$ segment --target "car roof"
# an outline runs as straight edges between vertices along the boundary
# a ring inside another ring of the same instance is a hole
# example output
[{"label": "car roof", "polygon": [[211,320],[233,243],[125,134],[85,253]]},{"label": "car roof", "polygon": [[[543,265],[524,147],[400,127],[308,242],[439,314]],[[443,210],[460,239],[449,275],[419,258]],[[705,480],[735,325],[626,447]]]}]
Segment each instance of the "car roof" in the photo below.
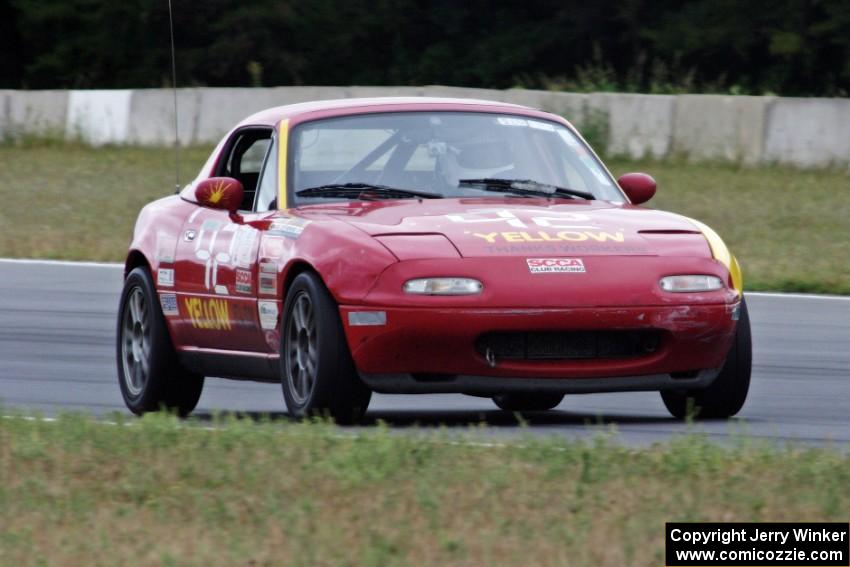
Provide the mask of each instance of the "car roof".
[{"label": "car roof", "polygon": [[359,114],[380,112],[419,111],[435,110],[440,111],[475,111],[516,113],[543,117],[552,115],[528,107],[510,103],[475,99],[444,98],[436,97],[379,97],[375,98],[353,98],[305,102],[275,107],[260,111],[243,120],[239,126],[254,125],[263,125],[274,126],[286,118],[298,122],[303,120],[343,114]]}]

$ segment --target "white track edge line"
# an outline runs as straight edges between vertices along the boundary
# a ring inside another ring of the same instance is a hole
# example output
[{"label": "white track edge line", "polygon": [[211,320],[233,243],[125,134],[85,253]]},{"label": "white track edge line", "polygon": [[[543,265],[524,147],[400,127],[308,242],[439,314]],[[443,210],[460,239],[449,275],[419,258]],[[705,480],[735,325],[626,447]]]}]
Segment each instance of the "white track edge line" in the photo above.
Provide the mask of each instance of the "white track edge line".
[{"label": "white track edge line", "polygon": [[91,267],[122,268],[123,264],[119,263],[109,262],[80,261],[62,260],[38,259],[27,259],[5,258],[0,258],[0,263],[5,263],[29,265],[49,265],[70,266]]},{"label": "white track edge line", "polygon": [[5,264],[16,264],[54,266],[78,266],[88,268],[123,268],[125,264],[120,264],[117,262],[85,262],[73,260],[43,260],[36,258],[0,258],[0,263]]},{"label": "white track edge line", "polygon": [[748,297],[750,296],[779,298],[800,299],[834,300],[843,301],[850,301],[850,296],[846,296],[830,294],[812,294],[788,292],[749,292],[745,290],[744,295]]}]

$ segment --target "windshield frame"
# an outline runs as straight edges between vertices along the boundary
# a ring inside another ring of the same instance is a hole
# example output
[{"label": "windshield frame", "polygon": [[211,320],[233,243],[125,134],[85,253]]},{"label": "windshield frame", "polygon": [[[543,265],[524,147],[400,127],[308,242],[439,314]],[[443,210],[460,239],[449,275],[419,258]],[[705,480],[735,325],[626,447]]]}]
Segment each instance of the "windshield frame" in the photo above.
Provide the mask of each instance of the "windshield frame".
[{"label": "windshield frame", "polygon": [[[583,150],[588,151],[588,157],[610,183],[610,189],[618,195],[619,199],[599,199],[610,202],[628,204],[630,201],[611,172],[593,149],[575,128],[570,123],[558,116],[529,109],[525,112],[503,107],[483,108],[450,108],[442,109],[430,107],[419,109],[390,110],[385,108],[372,110],[346,111],[291,121],[287,130],[288,148],[286,159],[286,191],[288,207],[295,208],[325,204],[336,204],[363,201],[355,198],[330,198],[306,201],[304,197],[296,196],[295,180],[297,144],[302,130],[318,123],[362,117],[421,114],[458,114],[495,115],[547,122],[558,128],[566,129]],[[471,195],[462,197],[447,196],[446,198],[479,198]],[[488,197],[498,199],[499,193],[493,192]],[[554,199],[570,199],[567,197],[553,196]],[[403,189],[422,190],[417,188],[399,187]]]}]

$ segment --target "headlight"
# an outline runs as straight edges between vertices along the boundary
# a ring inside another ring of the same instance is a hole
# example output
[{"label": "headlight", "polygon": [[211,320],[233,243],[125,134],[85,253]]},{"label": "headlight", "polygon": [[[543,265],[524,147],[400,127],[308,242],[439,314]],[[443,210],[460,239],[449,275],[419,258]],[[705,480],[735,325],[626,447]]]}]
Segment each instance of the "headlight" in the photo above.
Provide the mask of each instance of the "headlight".
[{"label": "headlight", "polygon": [[481,293],[483,289],[483,285],[480,281],[469,278],[443,277],[436,278],[422,278],[409,280],[404,284],[403,289],[405,293],[427,295],[469,295]]},{"label": "headlight", "polygon": [[678,275],[663,277],[659,282],[661,288],[668,292],[700,292],[720,290],[724,287],[722,280],[716,276],[704,275]]}]

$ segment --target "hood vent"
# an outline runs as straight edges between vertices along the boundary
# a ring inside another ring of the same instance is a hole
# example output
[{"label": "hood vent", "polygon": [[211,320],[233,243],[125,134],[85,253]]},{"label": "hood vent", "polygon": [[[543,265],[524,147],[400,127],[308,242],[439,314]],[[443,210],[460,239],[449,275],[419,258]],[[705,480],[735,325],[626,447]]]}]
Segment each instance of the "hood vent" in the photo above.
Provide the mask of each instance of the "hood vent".
[{"label": "hood vent", "polygon": [[684,235],[701,234],[701,232],[697,230],[679,229],[645,229],[637,231],[640,235]]}]

